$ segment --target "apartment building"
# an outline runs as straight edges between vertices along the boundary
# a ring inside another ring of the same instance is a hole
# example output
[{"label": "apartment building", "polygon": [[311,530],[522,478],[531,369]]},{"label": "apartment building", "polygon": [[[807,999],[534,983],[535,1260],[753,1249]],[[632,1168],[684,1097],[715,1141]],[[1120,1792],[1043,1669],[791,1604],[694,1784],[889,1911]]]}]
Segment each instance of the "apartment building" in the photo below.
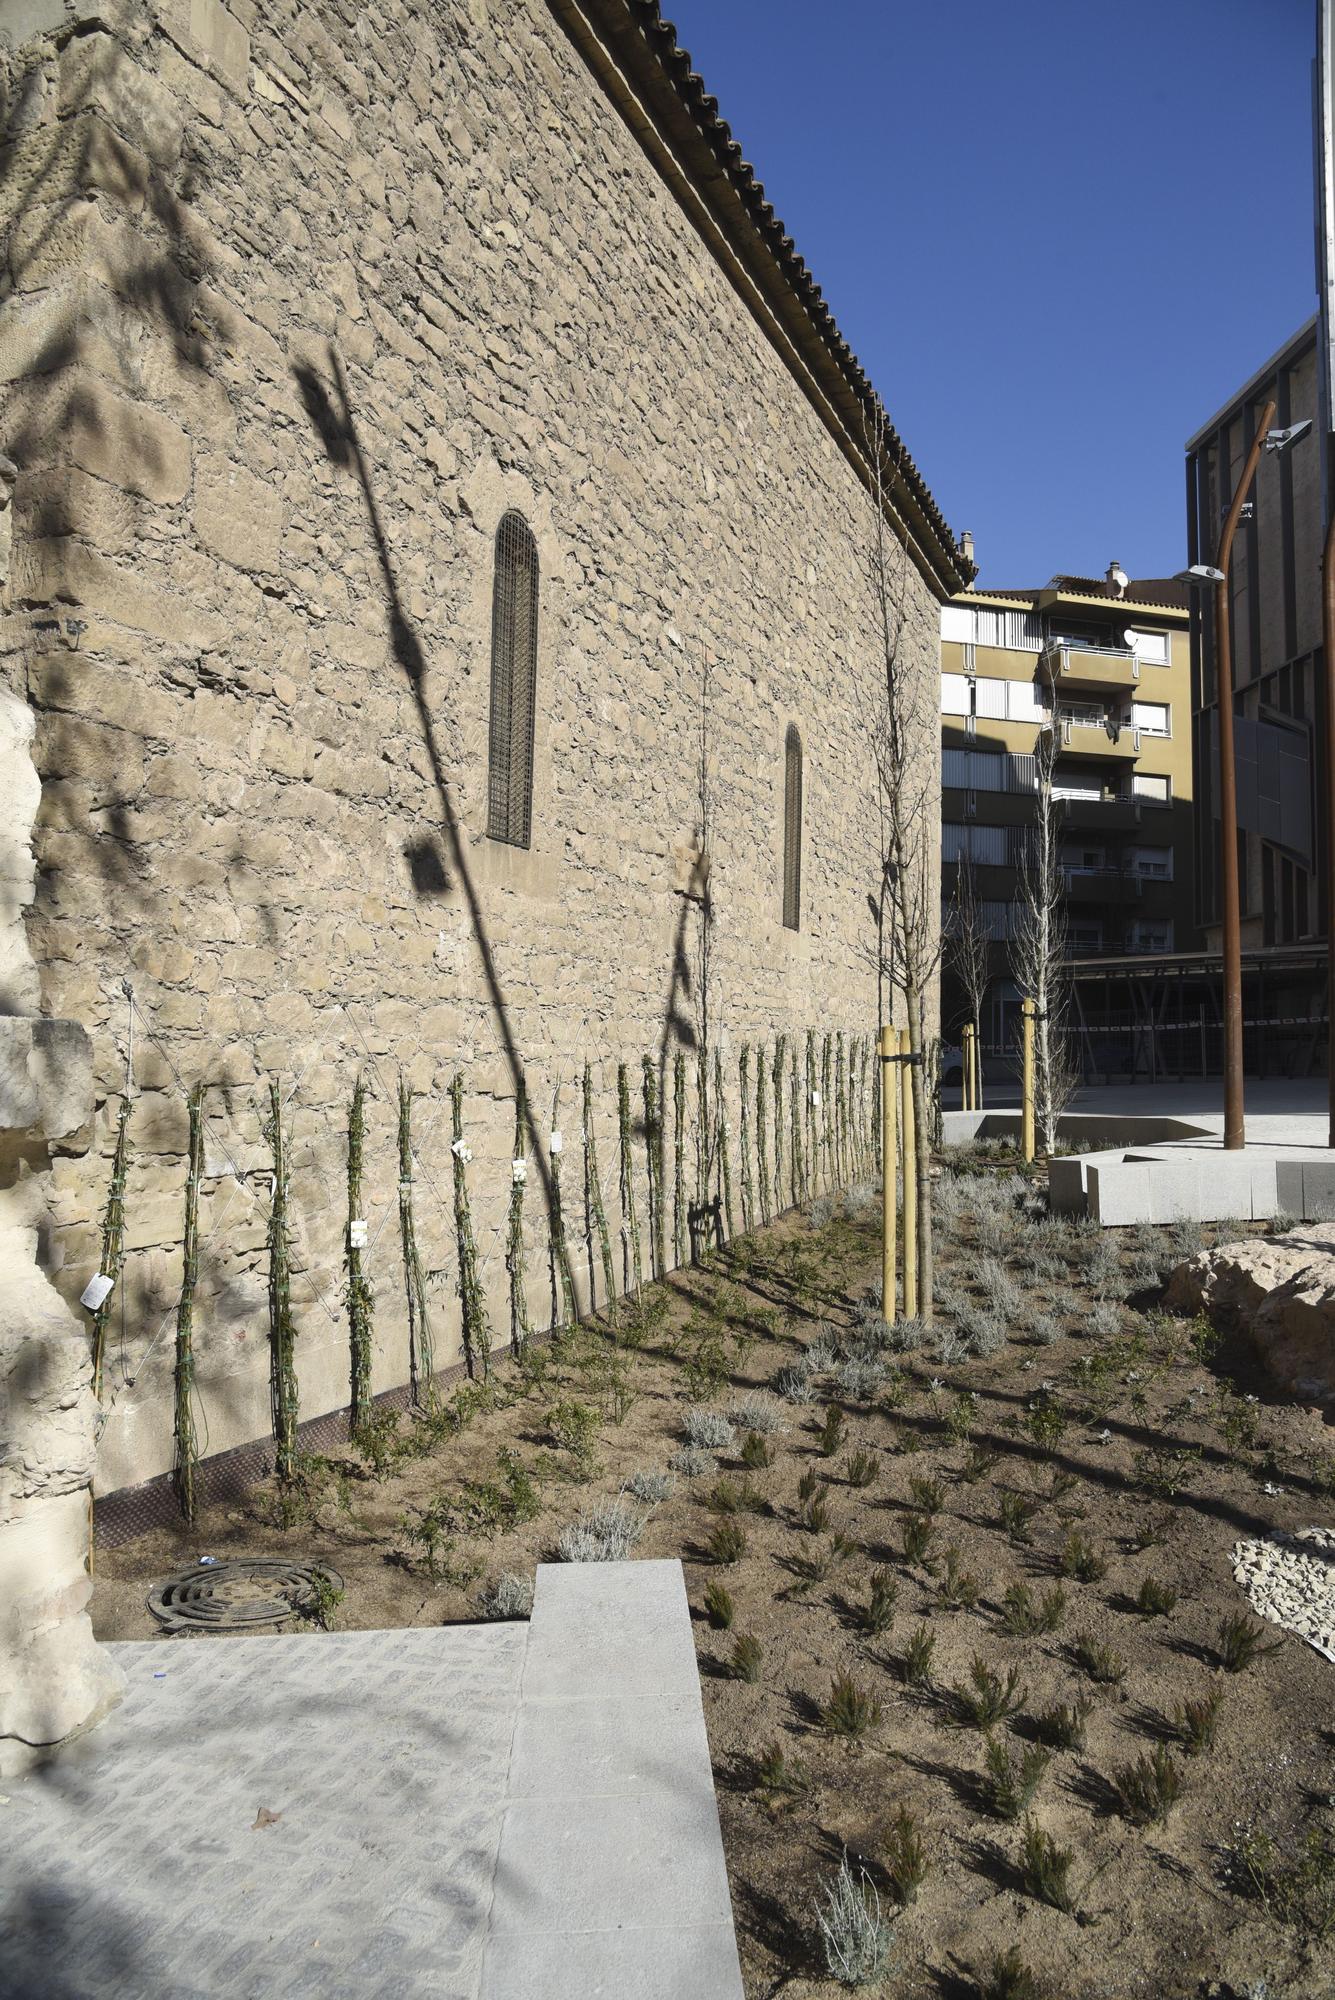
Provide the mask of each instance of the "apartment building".
[{"label": "apartment building", "polygon": [[[943,901],[949,909],[961,863],[968,860],[993,946],[998,982],[994,1008],[1006,1008],[1007,945],[1014,932],[1022,850],[1035,820],[1037,731],[1054,724],[1060,735],[1055,787],[1063,808],[1062,854],[1071,956],[1168,952],[1188,941],[1192,926],[1192,782],[1189,615],[1184,589],[1173,580],[1129,580],[1115,562],[1103,578],[1058,575],[1043,589],[965,591],[942,607]],[[986,1038],[1001,1039],[1001,1021],[994,1018]]]}]

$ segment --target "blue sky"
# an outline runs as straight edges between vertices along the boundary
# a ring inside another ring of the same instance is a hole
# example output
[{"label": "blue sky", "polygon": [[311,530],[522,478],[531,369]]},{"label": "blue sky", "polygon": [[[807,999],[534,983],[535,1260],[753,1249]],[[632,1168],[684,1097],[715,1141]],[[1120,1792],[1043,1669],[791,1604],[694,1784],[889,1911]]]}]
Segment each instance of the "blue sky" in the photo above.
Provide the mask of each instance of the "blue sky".
[{"label": "blue sky", "polygon": [[1039,585],[1057,570],[1100,574],[1115,556],[1133,576],[1170,573],[1185,561],[1183,442],[1314,309],[1310,100],[1314,0],[1130,0],[1104,7],[1087,0],[824,0],[665,0],[663,4],[955,530],[972,529],[984,584]]}]

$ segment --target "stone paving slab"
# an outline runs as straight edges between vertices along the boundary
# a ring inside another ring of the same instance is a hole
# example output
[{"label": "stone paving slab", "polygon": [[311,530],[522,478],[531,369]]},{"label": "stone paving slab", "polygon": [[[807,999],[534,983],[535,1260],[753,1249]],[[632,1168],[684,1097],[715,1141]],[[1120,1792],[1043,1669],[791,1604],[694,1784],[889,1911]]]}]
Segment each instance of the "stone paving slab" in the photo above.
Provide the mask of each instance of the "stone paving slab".
[{"label": "stone paving slab", "polygon": [[[175,1639],[115,1646],[129,1683],[124,1703],[99,1730],[10,1789],[0,1813],[0,1994],[7,2000],[429,2000],[594,2000],[742,2000],[689,1615],[679,1562],[540,1568],[533,1622],[349,1633]],[[261,1807],[279,1819],[256,1828]]]}]

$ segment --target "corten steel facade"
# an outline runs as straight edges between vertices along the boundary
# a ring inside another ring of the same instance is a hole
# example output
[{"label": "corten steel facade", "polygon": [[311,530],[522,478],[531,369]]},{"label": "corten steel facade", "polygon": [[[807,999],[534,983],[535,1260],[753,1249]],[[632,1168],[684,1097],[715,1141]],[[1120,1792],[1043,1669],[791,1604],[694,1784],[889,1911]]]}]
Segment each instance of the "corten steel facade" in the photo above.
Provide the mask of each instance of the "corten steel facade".
[{"label": "corten steel facade", "polygon": [[[1274,399],[1281,428],[1311,419],[1314,429],[1286,451],[1260,458],[1250,513],[1239,525],[1230,569],[1242,944],[1247,949],[1297,946],[1325,936],[1324,849],[1326,820],[1321,773],[1325,730],[1321,619],[1322,517],[1315,322],[1308,323],[1188,441],[1186,465],[1189,562],[1213,564],[1223,519],[1267,399]],[[1214,592],[1211,587],[1194,602],[1191,623],[1194,726],[1197,775],[1196,910],[1207,943],[1218,949],[1218,755],[1214,639]]]},{"label": "corten steel facade", "polygon": [[[711,100],[649,0],[309,0],[163,0],[111,11],[32,0],[25,45],[5,52],[8,303],[0,331],[1,447],[18,465],[2,644],[6,679],[36,710],[38,896],[27,918],[47,1012],[84,1021],[96,1040],[98,1105],[88,1153],[57,1161],[49,1262],[71,1299],[95,1269],[117,1097],[133,1074],[126,1269],[113,1316],[103,1490],[171,1463],[171,1326],[180,1284],[187,1088],[208,1083],[196,1383],[206,1452],[264,1434],[268,1420],[266,1079],[288,1094],[302,1416],[345,1403],[349,1353],[342,1293],[348,1096],[360,1067],[372,1078],[365,1163],[378,1392],[406,1379],[408,1346],[397,1240],[394,1082],[400,1067],[418,1091],[419,1229],[443,1364],[458,1354],[448,1081],[462,1069],[479,1260],[497,1342],[507,1327],[504,1237],[519,1073],[532,1105],[529,1272],[534,1321],[550,1319],[548,1133],[565,1126],[570,1239],[580,1238],[579,1082],[592,1063],[601,1167],[615,1197],[617,1062],[668,1075],[708,1005],[731,1092],[741,1043],[818,1028],[874,1031],[878,985],[872,897],[881,873],[871,728],[882,684],[868,570],[867,422],[873,393]],[[938,608],[972,573],[894,433],[893,528],[907,544],[904,661],[929,698],[939,669]],[[714,986],[698,989],[700,744],[706,745]]]},{"label": "corten steel facade", "polygon": [[1039,729],[1055,717],[1060,739],[1053,781],[1062,809],[1060,847],[1071,955],[1171,951],[1190,936],[1192,775],[1187,614],[1179,587],[1164,581],[1128,584],[1120,597],[1102,580],[1058,577],[1044,589],[1009,592],[972,590],[942,609],[943,903],[948,912],[962,861],[972,865],[975,891],[992,944],[995,984],[983,1040],[994,1047],[1007,1046],[1006,1017],[1016,1005],[1007,958],[1021,892],[1021,856],[1035,817],[1035,749]]}]

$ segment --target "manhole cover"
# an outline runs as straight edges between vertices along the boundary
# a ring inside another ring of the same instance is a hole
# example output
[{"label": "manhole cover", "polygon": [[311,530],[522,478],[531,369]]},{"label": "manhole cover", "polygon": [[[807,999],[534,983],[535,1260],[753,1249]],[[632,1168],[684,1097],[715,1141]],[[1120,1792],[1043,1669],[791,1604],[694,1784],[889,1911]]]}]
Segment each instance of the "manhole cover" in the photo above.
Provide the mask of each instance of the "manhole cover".
[{"label": "manhole cover", "polygon": [[152,1587],[146,1600],[149,1610],[168,1629],[237,1630],[280,1622],[313,1605],[317,1596],[315,1579],[318,1575],[332,1591],[342,1592],[343,1578],[326,1565],[295,1563],[279,1559],[245,1559],[197,1565]]}]

